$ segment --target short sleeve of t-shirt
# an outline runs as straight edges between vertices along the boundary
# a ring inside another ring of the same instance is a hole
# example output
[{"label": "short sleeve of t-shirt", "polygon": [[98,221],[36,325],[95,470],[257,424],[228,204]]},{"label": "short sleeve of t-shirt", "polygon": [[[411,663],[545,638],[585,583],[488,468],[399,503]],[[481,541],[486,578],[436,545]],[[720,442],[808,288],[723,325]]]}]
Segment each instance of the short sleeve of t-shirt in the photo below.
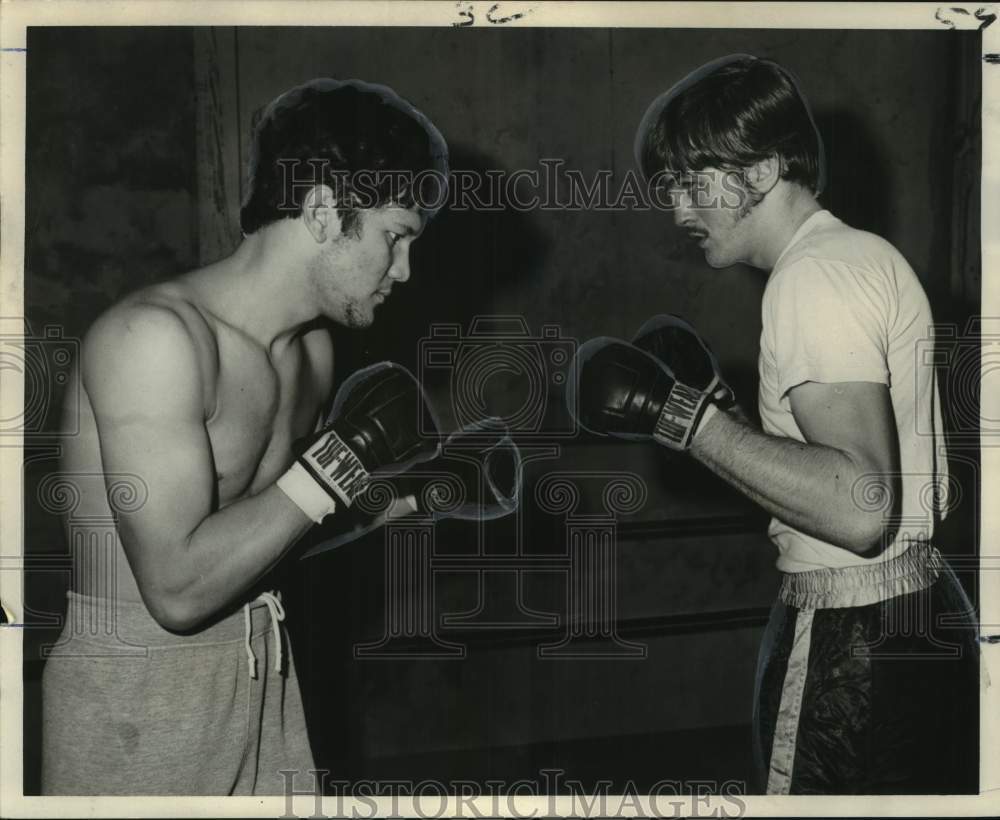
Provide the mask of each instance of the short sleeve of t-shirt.
[{"label": "short sleeve of t-shirt", "polygon": [[771,315],[774,322],[774,351],[780,401],[787,408],[789,389],[808,381],[827,383],[857,381],[890,384],[887,359],[889,315],[892,309],[890,293],[878,273],[856,268],[839,261],[804,257],[793,262],[779,272],[771,284]]}]

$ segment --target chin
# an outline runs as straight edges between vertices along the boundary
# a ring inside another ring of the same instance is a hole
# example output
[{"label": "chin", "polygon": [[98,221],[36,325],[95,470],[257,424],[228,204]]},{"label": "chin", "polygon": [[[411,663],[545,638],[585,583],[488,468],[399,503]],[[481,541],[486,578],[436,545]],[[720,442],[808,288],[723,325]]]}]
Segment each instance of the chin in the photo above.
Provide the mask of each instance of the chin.
[{"label": "chin", "polygon": [[738,263],[738,259],[732,257],[724,256],[718,253],[714,253],[710,251],[706,251],[705,256],[706,263],[713,269],[722,269],[730,267]]},{"label": "chin", "polygon": [[342,324],[353,329],[364,329],[370,327],[374,322],[374,313],[372,310],[364,311],[357,307],[352,305],[344,313]]}]

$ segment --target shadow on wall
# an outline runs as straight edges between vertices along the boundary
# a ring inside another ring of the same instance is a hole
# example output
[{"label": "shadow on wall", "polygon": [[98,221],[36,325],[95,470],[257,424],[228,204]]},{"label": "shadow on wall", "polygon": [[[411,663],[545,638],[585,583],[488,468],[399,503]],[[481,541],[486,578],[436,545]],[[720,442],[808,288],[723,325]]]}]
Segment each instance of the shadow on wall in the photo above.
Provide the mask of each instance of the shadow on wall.
[{"label": "shadow on wall", "polygon": [[[474,206],[470,197],[468,207],[444,207],[410,249],[411,278],[407,283],[395,286],[390,300],[378,312],[372,329],[354,331],[338,327],[334,329],[337,358],[336,378],[338,382],[357,369],[381,360],[392,360],[418,372],[418,341],[429,335],[432,324],[457,324],[465,335],[472,317],[491,313],[498,293],[522,279],[534,277],[544,270],[552,240],[541,227],[538,215],[516,209],[502,197],[491,210]],[[485,174],[486,170],[504,167],[502,159],[484,154],[464,145],[452,145],[450,153],[450,167]],[[437,385],[429,384],[426,389],[433,391]]]},{"label": "shadow on wall", "polygon": [[826,188],[821,198],[823,204],[847,225],[891,239],[891,200],[892,182],[887,171],[889,164],[881,145],[873,136],[870,126],[849,109],[833,109],[814,112],[818,128],[824,139],[827,164]]}]

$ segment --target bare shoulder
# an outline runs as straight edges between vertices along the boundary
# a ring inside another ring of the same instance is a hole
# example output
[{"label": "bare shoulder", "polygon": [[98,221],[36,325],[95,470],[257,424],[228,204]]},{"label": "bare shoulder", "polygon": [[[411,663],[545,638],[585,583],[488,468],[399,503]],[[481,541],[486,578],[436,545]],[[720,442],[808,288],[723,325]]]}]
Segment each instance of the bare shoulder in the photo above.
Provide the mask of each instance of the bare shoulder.
[{"label": "bare shoulder", "polygon": [[100,315],[85,335],[82,348],[81,374],[88,393],[109,393],[120,400],[124,392],[134,396],[137,391],[154,391],[149,399],[164,400],[171,393],[204,403],[217,370],[217,344],[214,331],[180,286],[172,282],[140,290],[117,303]]}]

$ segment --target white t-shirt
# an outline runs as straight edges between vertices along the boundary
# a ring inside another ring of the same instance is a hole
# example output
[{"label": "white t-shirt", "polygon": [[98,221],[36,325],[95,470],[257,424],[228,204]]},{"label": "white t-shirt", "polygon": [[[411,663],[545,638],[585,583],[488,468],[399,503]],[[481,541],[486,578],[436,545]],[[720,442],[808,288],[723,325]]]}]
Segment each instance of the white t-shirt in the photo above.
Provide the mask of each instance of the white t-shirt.
[{"label": "white t-shirt", "polygon": [[[764,431],[804,442],[791,410],[787,392],[803,382],[874,382],[889,386],[900,447],[901,486],[900,525],[892,544],[871,559],[812,537],[774,518],[768,534],[779,549],[777,568],[785,573],[843,567],[887,560],[903,552],[914,539],[930,540],[935,516],[946,507],[947,471],[940,405],[933,364],[927,352],[934,350],[931,309],[918,278],[901,254],[883,238],[848,227],[826,210],[811,215],[795,234],[773,268],[763,294],[759,368],[759,407]],[[872,502],[861,484],[853,492],[859,506]]]}]

